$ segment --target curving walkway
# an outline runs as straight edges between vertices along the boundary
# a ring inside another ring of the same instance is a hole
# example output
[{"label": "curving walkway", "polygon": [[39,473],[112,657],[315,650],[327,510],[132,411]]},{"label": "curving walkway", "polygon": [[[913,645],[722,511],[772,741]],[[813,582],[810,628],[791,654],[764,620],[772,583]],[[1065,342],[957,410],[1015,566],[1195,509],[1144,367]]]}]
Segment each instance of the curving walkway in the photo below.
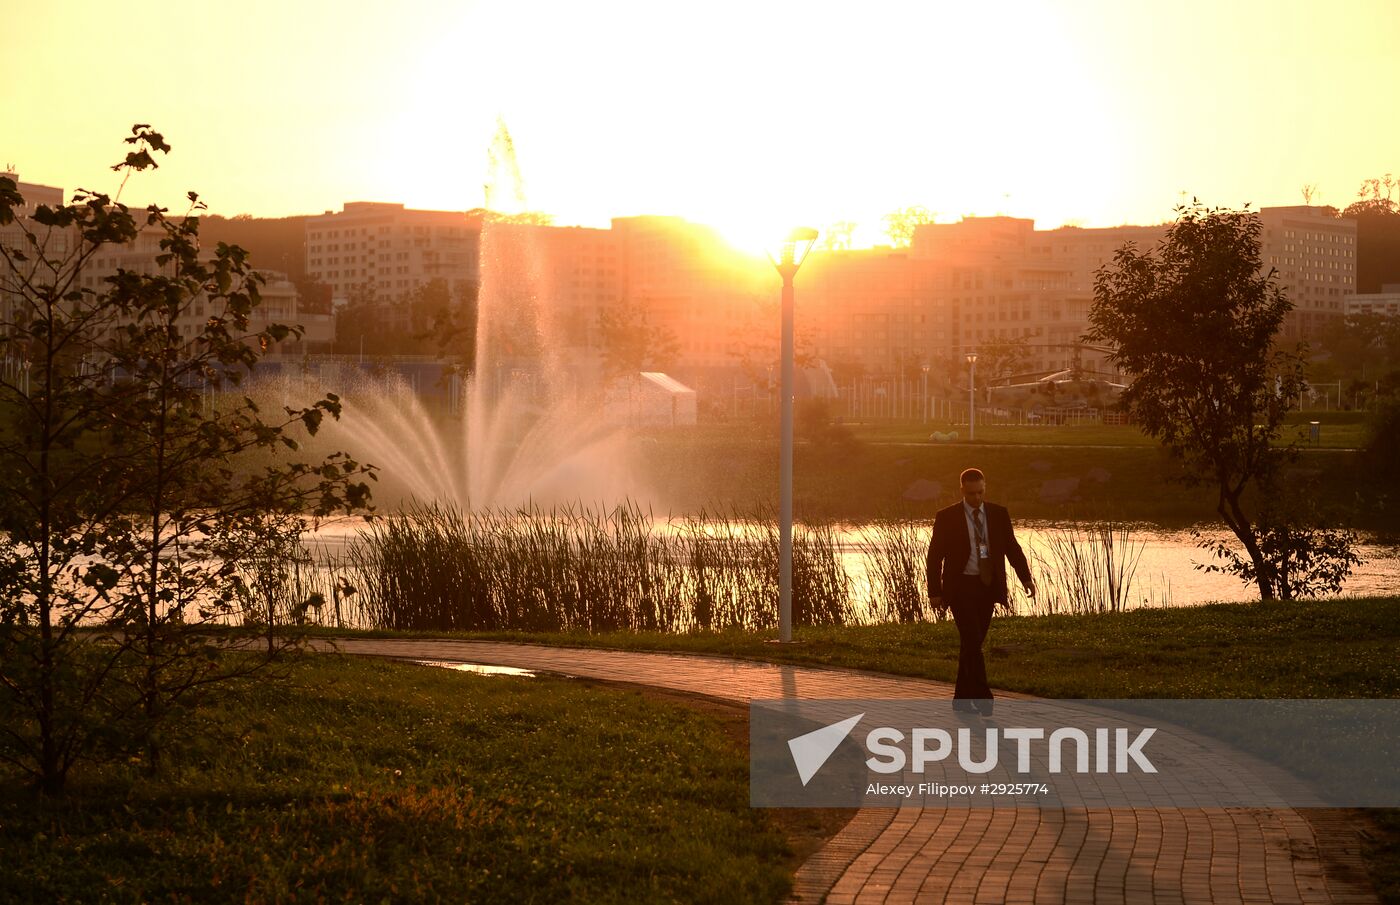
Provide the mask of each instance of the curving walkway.
[{"label": "curving walkway", "polygon": [[[807,903],[1033,903],[1376,903],[1359,856],[1359,840],[1346,812],[1249,809],[958,809],[863,809],[798,871],[793,901]],[[703,656],[551,647],[525,644],[439,640],[339,639],[334,646],[349,654],[501,665],[610,681],[651,685],[745,704],[752,698],[950,698],[952,688],[946,683],[847,670],[788,666]]]}]

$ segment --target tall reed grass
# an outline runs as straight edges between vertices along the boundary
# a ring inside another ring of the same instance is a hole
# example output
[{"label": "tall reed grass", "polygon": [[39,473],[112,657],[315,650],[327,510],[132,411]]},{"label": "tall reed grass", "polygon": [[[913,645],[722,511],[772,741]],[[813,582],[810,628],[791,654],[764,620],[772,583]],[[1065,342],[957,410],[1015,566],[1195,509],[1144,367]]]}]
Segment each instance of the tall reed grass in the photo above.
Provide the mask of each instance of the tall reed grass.
[{"label": "tall reed grass", "polygon": [[887,521],[873,524],[862,529],[858,544],[868,584],[867,618],[873,622],[911,622],[943,619],[948,615],[947,608],[933,609],[928,602],[927,564],[928,528],[920,523]]},{"label": "tall reed grass", "polygon": [[[297,563],[290,572],[287,598],[303,600],[313,592],[336,606],[323,606],[316,615],[321,623],[394,629],[455,631],[770,630],[777,624],[779,528],[771,513],[706,512],[682,521],[659,520],[632,504],[605,511],[580,507],[467,512],[442,504],[416,504],[402,514],[373,520],[336,559],[309,571]],[[889,521],[843,530],[831,525],[794,526],[794,622],[809,625],[933,621],[949,615],[928,605],[925,568],[928,525],[904,521]],[[1038,589],[1037,598],[1027,598],[1013,579],[1008,612],[1026,615],[1117,612],[1138,605],[1170,605],[1169,598],[1145,599],[1137,583],[1137,566],[1145,545],[1125,526],[1104,523],[1048,530],[1027,550]],[[355,588],[349,601],[340,591]]]},{"label": "tall reed grass", "polygon": [[[678,525],[658,522],[632,504],[605,511],[582,508],[464,511],[437,504],[417,504],[400,516],[375,520],[348,549],[346,571],[359,596],[358,604],[371,626],[391,629],[565,631],[725,629],[766,629],[776,624],[778,541],[777,525],[769,518],[708,517]],[[794,618],[801,624],[842,624],[854,618],[848,583],[833,529],[799,525],[794,537]]]},{"label": "tall reed grass", "polygon": [[1129,608],[1134,602],[1138,565],[1146,543],[1135,539],[1128,525],[1104,522],[1049,530],[1044,535],[1044,546],[1030,551],[1031,566],[1036,580],[1037,596],[1032,600],[1020,599],[1015,611],[1030,615],[1117,613]]}]

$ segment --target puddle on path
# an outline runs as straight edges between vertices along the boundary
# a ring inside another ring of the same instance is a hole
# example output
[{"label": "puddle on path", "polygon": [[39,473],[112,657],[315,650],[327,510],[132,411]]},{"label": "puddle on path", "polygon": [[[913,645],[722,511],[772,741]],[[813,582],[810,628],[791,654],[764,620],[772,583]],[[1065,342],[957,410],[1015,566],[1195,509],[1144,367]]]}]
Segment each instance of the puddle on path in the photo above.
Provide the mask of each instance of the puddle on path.
[{"label": "puddle on path", "polygon": [[498,675],[524,677],[536,677],[537,673],[532,670],[507,666],[448,661],[430,660],[413,661],[422,665],[456,670],[481,675]]}]

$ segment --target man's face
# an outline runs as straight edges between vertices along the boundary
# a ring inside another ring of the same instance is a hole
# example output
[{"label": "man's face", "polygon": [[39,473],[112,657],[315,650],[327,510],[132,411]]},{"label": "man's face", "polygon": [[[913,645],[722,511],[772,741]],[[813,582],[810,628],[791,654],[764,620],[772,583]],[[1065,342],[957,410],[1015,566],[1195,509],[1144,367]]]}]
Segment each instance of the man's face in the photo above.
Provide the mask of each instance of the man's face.
[{"label": "man's face", "polygon": [[985,479],[981,479],[961,484],[963,495],[965,501],[970,507],[977,508],[982,505],[985,495],[986,483]]}]

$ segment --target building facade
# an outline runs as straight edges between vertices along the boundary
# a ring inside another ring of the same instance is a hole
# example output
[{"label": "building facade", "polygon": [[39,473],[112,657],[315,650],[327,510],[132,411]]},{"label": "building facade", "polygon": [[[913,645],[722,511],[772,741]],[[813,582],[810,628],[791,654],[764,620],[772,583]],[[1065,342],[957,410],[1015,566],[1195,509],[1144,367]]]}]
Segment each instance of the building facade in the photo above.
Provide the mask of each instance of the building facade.
[{"label": "building facade", "polygon": [[1377,315],[1400,318],[1400,284],[1383,284],[1379,293],[1353,293],[1344,299],[1344,312],[1346,316]]},{"label": "building facade", "polygon": [[330,286],[333,307],[340,307],[354,300],[385,303],[400,301],[415,289],[435,280],[444,280],[455,298],[474,291],[479,283],[479,268],[482,213],[478,212],[456,212],[407,209],[402,203],[348,202],[339,213],[330,211],[306,220],[306,266],[308,278]]},{"label": "building facade", "polygon": [[[1117,377],[1107,351],[1083,344],[1093,299],[1095,275],[1127,243],[1149,252],[1165,238],[1169,225],[1036,230],[1032,220],[1006,217],[967,217],[956,223],[918,225],[910,248],[814,253],[799,277],[799,323],[814,331],[817,354],[833,363],[844,362],[865,373],[901,374],[910,362],[958,364],[967,354],[1016,343],[1024,347],[1002,378],[1016,377],[1010,370],[1050,372],[1071,368],[1088,376]],[[1261,258],[1295,306],[1281,330],[1284,341],[1316,339],[1330,322],[1345,315],[1347,295],[1354,291],[1356,224],[1325,207],[1289,207],[1261,209]]]}]

